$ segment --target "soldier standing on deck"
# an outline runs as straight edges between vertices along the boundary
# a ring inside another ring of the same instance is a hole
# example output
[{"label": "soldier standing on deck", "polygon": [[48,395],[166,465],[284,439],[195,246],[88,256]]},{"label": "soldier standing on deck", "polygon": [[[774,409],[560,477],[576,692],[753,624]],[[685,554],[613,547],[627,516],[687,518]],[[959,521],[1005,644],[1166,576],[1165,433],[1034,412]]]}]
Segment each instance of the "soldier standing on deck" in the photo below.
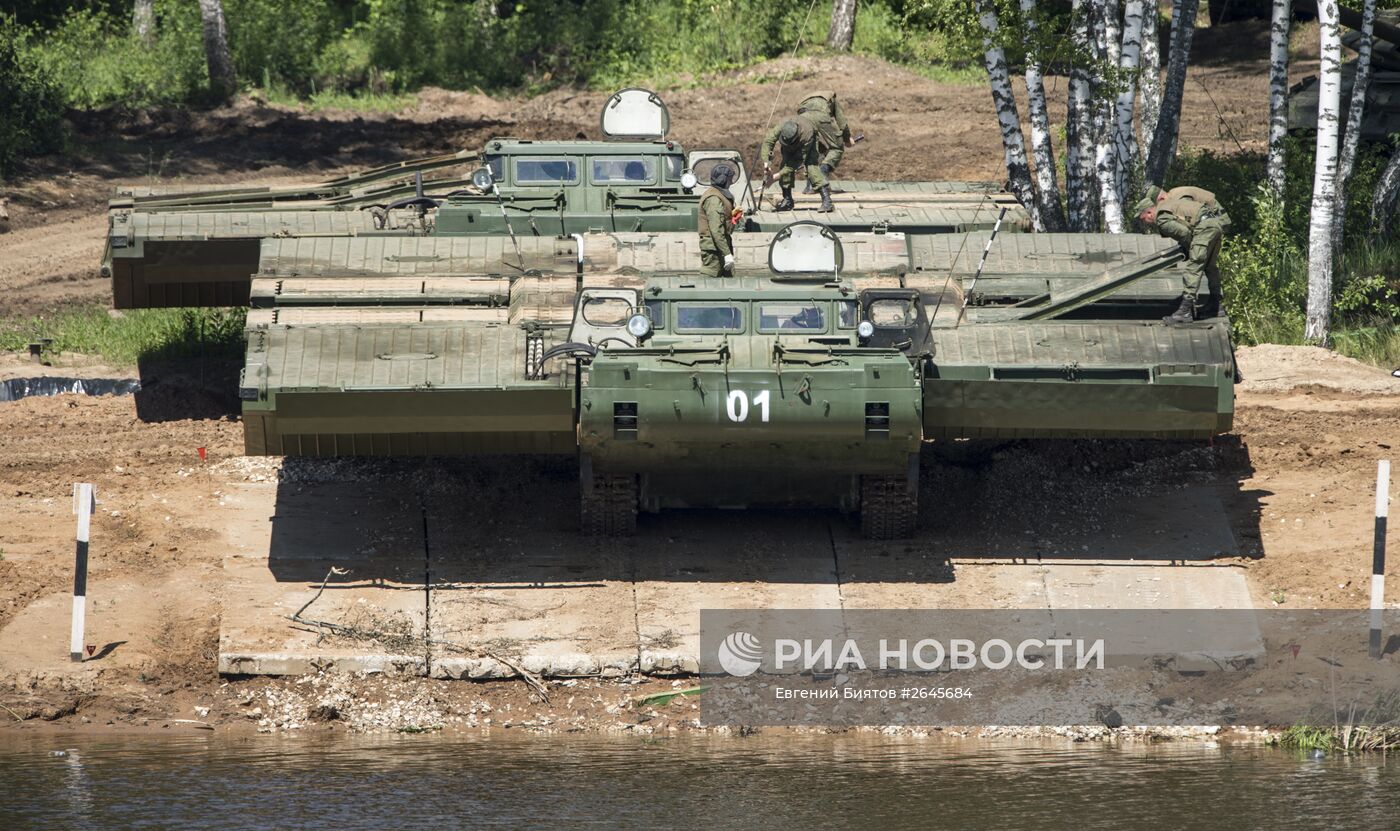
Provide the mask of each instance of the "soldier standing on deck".
[{"label": "soldier standing on deck", "polygon": [[[834,91],[822,91],[809,94],[799,104],[798,113],[809,119],[816,128],[820,170],[828,178],[842,160],[845,147],[853,146],[850,127]],[[805,192],[811,193],[811,183]]]},{"label": "soldier standing on deck", "polygon": [[782,191],[783,198],[774,208],[779,211],[792,210],[794,206],[792,190],[797,169],[804,167],[809,183],[822,194],[821,212],[830,212],[832,208],[829,185],[819,165],[817,146],[817,128],[805,115],[797,115],[774,127],[763,143],[760,156],[763,161],[765,181],[769,175],[770,159],[776,146],[780,153],[781,166],[777,175]]},{"label": "soldier standing on deck", "polygon": [[1162,320],[1169,324],[1189,323],[1194,319],[1195,301],[1202,279],[1206,279],[1211,297],[1203,310],[1203,317],[1217,316],[1221,309],[1221,282],[1216,260],[1224,232],[1231,224],[1230,216],[1221,208],[1212,192],[1192,186],[1184,186],[1165,191],[1156,186],[1150,186],[1144,199],[1135,205],[1134,212],[1143,223],[1161,235],[1178,241],[1187,259],[1180,307]]},{"label": "soldier standing on deck", "polygon": [[735,260],[732,241],[735,207],[734,199],[728,188],[735,178],[735,170],[729,165],[721,163],[714,166],[710,176],[711,186],[702,193],[699,203],[698,220],[702,273],[706,277],[732,277]]}]

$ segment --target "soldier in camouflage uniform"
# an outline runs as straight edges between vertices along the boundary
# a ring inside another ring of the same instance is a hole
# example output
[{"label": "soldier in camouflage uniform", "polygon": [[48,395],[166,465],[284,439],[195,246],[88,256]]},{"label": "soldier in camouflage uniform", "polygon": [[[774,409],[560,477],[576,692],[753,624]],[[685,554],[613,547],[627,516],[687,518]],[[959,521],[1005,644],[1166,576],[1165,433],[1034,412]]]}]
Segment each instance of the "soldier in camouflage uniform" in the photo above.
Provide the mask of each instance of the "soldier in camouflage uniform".
[{"label": "soldier in camouflage uniform", "polygon": [[[808,118],[816,126],[820,169],[828,178],[842,160],[845,147],[852,145],[850,127],[835,93],[831,91],[821,91],[810,94],[799,103],[798,113]],[[809,182],[807,193],[812,192]]]},{"label": "soldier in camouflage uniform", "polygon": [[728,188],[735,178],[734,168],[726,164],[717,164],[710,173],[711,187],[705,190],[700,197],[698,216],[702,275],[706,277],[732,277],[735,260],[732,241],[732,233],[735,209],[734,199]]},{"label": "soldier in camouflage uniform", "polygon": [[797,168],[804,168],[809,183],[822,194],[821,212],[830,212],[832,208],[829,185],[819,165],[816,127],[806,116],[797,115],[776,126],[767,136],[762,146],[761,155],[764,165],[765,181],[769,175],[770,159],[776,146],[780,153],[781,166],[777,174],[784,198],[774,207],[780,211],[793,209],[794,205],[792,190]]},{"label": "soldier in camouflage uniform", "polygon": [[1168,324],[1188,323],[1194,319],[1195,300],[1203,277],[1207,282],[1211,296],[1202,316],[1214,316],[1220,314],[1221,282],[1216,260],[1224,232],[1231,225],[1231,219],[1221,207],[1212,192],[1192,186],[1184,186],[1165,191],[1156,186],[1150,186],[1144,199],[1135,205],[1134,212],[1143,223],[1161,235],[1178,241],[1187,259],[1183,284],[1183,293],[1178,309],[1163,319]]}]

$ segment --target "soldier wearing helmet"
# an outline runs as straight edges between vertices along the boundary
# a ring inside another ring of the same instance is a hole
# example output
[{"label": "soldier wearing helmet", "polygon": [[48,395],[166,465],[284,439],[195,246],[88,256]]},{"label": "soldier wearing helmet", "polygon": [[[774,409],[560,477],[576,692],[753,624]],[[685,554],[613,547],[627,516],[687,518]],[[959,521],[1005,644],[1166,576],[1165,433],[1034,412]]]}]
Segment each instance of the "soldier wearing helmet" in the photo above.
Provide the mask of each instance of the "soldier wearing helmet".
[{"label": "soldier wearing helmet", "polygon": [[698,215],[702,275],[706,277],[732,277],[735,258],[733,251],[732,230],[736,214],[734,197],[728,189],[735,179],[734,167],[720,162],[712,169],[710,177],[711,186],[701,194]]},{"label": "soldier wearing helmet", "polygon": [[1155,185],[1149,187],[1144,198],[1133,207],[1134,214],[1148,227],[1162,236],[1177,240],[1187,258],[1183,280],[1183,292],[1177,309],[1162,320],[1169,324],[1189,323],[1195,318],[1195,301],[1203,278],[1207,281],[1210,297],[1205,310],[1206,317],[1220,313],[1221,291],[1220,275],[1216,262],[1224,232],[1231,225],[1231,219],[1219,204],[1212,192],[1192,186],[1184,186],[1165,191]]},{"label": "soldier wearing helmet", "polygon": [[817,146],[817,129],[810,119],[799,114],[774,127],[769,133],[762,146],[761,155],[764,165],[765,180],[769,175],[770,161],[776,147],[779,152],[780,168],[776,176],[782,189],[782,199],[774,208],[780,211],[794,209],[792,190],[797,169],[804,168],[809,184],[822,194],[821,212],[832,211],[829,186],[825,175],[820,168]]}]

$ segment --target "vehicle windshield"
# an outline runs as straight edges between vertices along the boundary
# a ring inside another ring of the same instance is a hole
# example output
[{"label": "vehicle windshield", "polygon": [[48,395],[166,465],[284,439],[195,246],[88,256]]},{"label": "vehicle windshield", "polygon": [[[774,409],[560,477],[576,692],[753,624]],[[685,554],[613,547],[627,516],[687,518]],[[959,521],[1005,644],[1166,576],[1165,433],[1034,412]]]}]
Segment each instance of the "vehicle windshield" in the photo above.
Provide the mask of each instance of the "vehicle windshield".
[{"label": "vehicle windshield", "polygon": [[628,184],[639,185],[652,184],[655,180],[654,169],[655,159],[640,157],[604,157],[592,159],[592,177],[594,182],[600,184]]},{"label": "vehicle windshield", "polygon": [[687,330],[737,332],[742,331],[743,325],[743,317],[739,306],[722,304],[678,304],[676,313],[677,329],[683,331]]},{"label": "vehicle windshield", "polygon": [[913,304],[909,299],[899,298],[887,298],[876,300],[870,304],[868,314],[870,320],[873,325],[883,328],[905,328],[914,325],[915,316]]},{"label": "vehicle windshield", "polygon": [[515,160],[515,184],[576,184],[578,180],[577,163],[572,159],[530,158],[523,158]]},{"label": "vehicle windshield", "polygon": [[786,330],[798,330],[808,332],[825,331],[825,315],[821,307],[815,304],[799,303],[770,303],[761,305],[759,326],[761,331]]},{"label": "vehicle windshield", "polygon": [[582,316],[585,322],[594,326],[620,326],[626,323],[633,306],[625,299],[614,297],[590,297],[585,299],[582,309]]}]

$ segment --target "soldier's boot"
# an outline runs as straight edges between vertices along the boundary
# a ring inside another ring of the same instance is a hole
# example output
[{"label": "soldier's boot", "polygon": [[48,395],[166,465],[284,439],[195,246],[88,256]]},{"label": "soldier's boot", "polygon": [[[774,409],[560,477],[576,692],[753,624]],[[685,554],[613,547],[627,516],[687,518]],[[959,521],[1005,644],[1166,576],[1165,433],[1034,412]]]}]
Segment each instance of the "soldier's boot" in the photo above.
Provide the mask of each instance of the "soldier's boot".
[{"label": "soldier's boot", "polygon": [[1192,322],[1194,318],[1193,312],[1194,308],[1194,302],[1192,297],[1188,295],[1183,295],[1177,309],[1169,315],[1163,318],[1163,322],[1169,325],[1178,325]]},{"label": "soldier's boot", "polygon": [[805,183],[804,190],[801,192],[805,195],[809,195],[815,192],[814,191],[810,178]]},{"label": "soldier's boot", "polygon": [[833,211],[834,207],[831,200],[830,185],[825,185],[820,189],[821,199],[821,206],[819,212],[827,213]]},{"label": "soldier's boot", "polygon": [[782,187],[782,198],[774,207],[775,211],[788,211],[794,208],[794,201],[791,187]]}]

